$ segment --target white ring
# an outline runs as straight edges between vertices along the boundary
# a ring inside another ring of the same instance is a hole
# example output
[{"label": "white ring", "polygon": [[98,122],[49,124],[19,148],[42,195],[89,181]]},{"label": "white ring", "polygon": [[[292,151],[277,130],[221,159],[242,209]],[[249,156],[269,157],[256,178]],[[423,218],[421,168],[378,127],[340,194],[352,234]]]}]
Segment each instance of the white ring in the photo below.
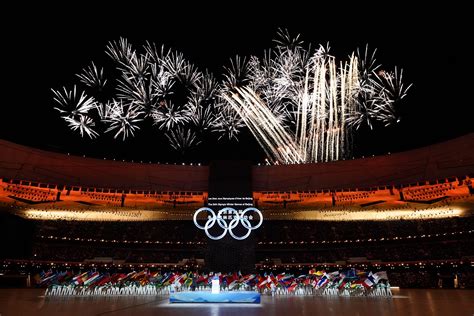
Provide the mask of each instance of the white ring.
[{"label": "white ring", "polygon": [[[236,210],[230,207],[222,208],[217,214],[211,209],[207,207],[203,207],[194,212],[193,220],[197,228],[204,230],[206,234],[210,239],[217,240],[222,239],[228,232],[234,239],[239,240],[244,240],[250,235],[251,231],[257,229],[262,225],[263,221],[263,216],[260,210],[254,207],[246,208],[241,214]],[[245,217],[245,214],[250,211],[256,212],[259,215],[260,219],[258,223],[254,226],[252,226],[249,219]],[[204,226],[200,225],[197,221],[198,214],[203,211],[206,211],[212,214],[209,216]],[[219,227],[223,228],[223,234],[216,236],[210,235],[209,229],[214,226],[217,221]],[[240,222],[248,231],[242,236],[238,236],[234,234],[233,229],[237,227]],[[221,214],[226,213],[226,218],[231,219],[229,223],[225,221]],[[229,216],[232,212],[234,214]]]}]

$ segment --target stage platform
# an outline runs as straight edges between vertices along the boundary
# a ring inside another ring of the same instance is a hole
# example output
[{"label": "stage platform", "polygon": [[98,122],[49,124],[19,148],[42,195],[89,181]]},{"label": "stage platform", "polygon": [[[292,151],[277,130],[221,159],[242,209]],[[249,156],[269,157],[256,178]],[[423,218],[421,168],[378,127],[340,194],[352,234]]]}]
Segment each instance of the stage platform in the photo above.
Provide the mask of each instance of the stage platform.
[{"label": "stage platform", "polygon": [[1,315],[72,316],[99,315],[108,316],[128,316],[132,315],[149,316],[207,316],[211,315],[254,316],[323,315],[327,316],[354,315],[375,316],[384,315],[388,316],[405,315],[415,316],[438,315],[467,315],[472,316],[474,309],[474,290],[462,289],[403,289],[393,290],[394,296],[390,298],[356,297],[339,297],[287,296],[277,296],[261,295],[261,304],[170,304],[168,295],[100,297],[44,297],[44,289],[10,289],[0,289],[0,311]]},{"label": "stage platform", "polygon": [[208,291],[188,291],[184,292],[179,292],[171,293],[169,299],[170,303],[249,303],[260,304],[260,293],[252,291],[234,291],[222,292],[215,294]]}]

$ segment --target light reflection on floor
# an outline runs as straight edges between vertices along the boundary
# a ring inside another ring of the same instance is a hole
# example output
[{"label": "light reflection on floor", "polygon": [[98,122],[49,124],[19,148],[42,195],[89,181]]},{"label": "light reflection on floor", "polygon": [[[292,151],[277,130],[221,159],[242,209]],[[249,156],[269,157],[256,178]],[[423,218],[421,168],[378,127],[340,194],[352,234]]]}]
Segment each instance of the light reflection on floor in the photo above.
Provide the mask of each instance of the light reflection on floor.
[{"label": "light reflection on floor", "polygon": [[393,298],[382,298],[360,297],[351,298],[343,297],[332,297],[288,296],[278,297],[262,296],[262,304],[170,304],[168,298],[163,296],[151,297],[79,297],[47,298],[43,296],[43,291],[35,289],[0,289],[0,316],[19,315],[159,315],[210,315],[214,316],[227,315],[233,316],[274,315],[382,315],[474,315],[474,290],[447,290],[431,289],[395,290]]}]

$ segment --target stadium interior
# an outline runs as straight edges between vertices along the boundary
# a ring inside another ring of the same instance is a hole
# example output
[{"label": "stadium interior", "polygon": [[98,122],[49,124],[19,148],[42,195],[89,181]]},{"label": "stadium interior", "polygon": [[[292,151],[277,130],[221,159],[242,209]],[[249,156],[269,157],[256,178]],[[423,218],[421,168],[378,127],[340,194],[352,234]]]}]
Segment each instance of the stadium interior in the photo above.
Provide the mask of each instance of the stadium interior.
[{"label": "stadium interior", "polygon": [[[251,167],[253,205],[262,211],[264,218],[263,226],[255,231],[255,271],[300,271],[320,267],[370,267],[389,270],[392,284],[403,287],[438,287],[440,278],[445,280],[444,287],[454,287],[455,275],[460,277],[459,287],[474,287],[474,246],[474,191],[472,186],[474,158],[474,133],[454,140],[407,152],[345,161],[290,166],[283,165]],[[34,149],[1,140],[0,145],[0,204],[2,221],[2,283],[23,282],[28,274],[51,268],[85,269],[90,267],[118,271],[142,268],[161,270],[209,269],[206,265],[206,254],[209,247],[206,235],[192,224],[194,210],[208,205],[210,166],[120,162],[73,156]]]}]

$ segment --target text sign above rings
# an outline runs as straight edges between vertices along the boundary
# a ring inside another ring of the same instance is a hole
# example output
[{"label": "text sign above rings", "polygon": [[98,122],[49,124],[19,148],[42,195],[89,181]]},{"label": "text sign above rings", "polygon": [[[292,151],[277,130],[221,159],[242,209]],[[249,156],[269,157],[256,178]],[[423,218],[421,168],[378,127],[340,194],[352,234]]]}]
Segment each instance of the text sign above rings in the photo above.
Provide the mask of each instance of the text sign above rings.
[{"label": "text sign above rings", "polygon": [[[194,223],[198,228],[204,230],[206,234],[210,239],[217,240],[222,239],[228,232],[235,240],[244,240],[250,235],[251,231],[260,227],[263,221],[263,216],[260,210],[251,206],[240,212],[230,207],[222,208],[217,214],[210,208],[206,207],[202,207],[195,212],[193,217]],[[197,221],[198,214],[205,211],[210,213],[204,226],[200,225]],[[237,236],[233,230],[240,224],[248,230],[243,236]],[[220,235],[216,236],[211,235],[209,231],[216,223],[223,231]],[[253,217],[245,214],[249,212],[255,212],[259,217],[258,223],[254,226],[251,225],[250,221]],[[231,221],[227,223],[226,218]]]}]

